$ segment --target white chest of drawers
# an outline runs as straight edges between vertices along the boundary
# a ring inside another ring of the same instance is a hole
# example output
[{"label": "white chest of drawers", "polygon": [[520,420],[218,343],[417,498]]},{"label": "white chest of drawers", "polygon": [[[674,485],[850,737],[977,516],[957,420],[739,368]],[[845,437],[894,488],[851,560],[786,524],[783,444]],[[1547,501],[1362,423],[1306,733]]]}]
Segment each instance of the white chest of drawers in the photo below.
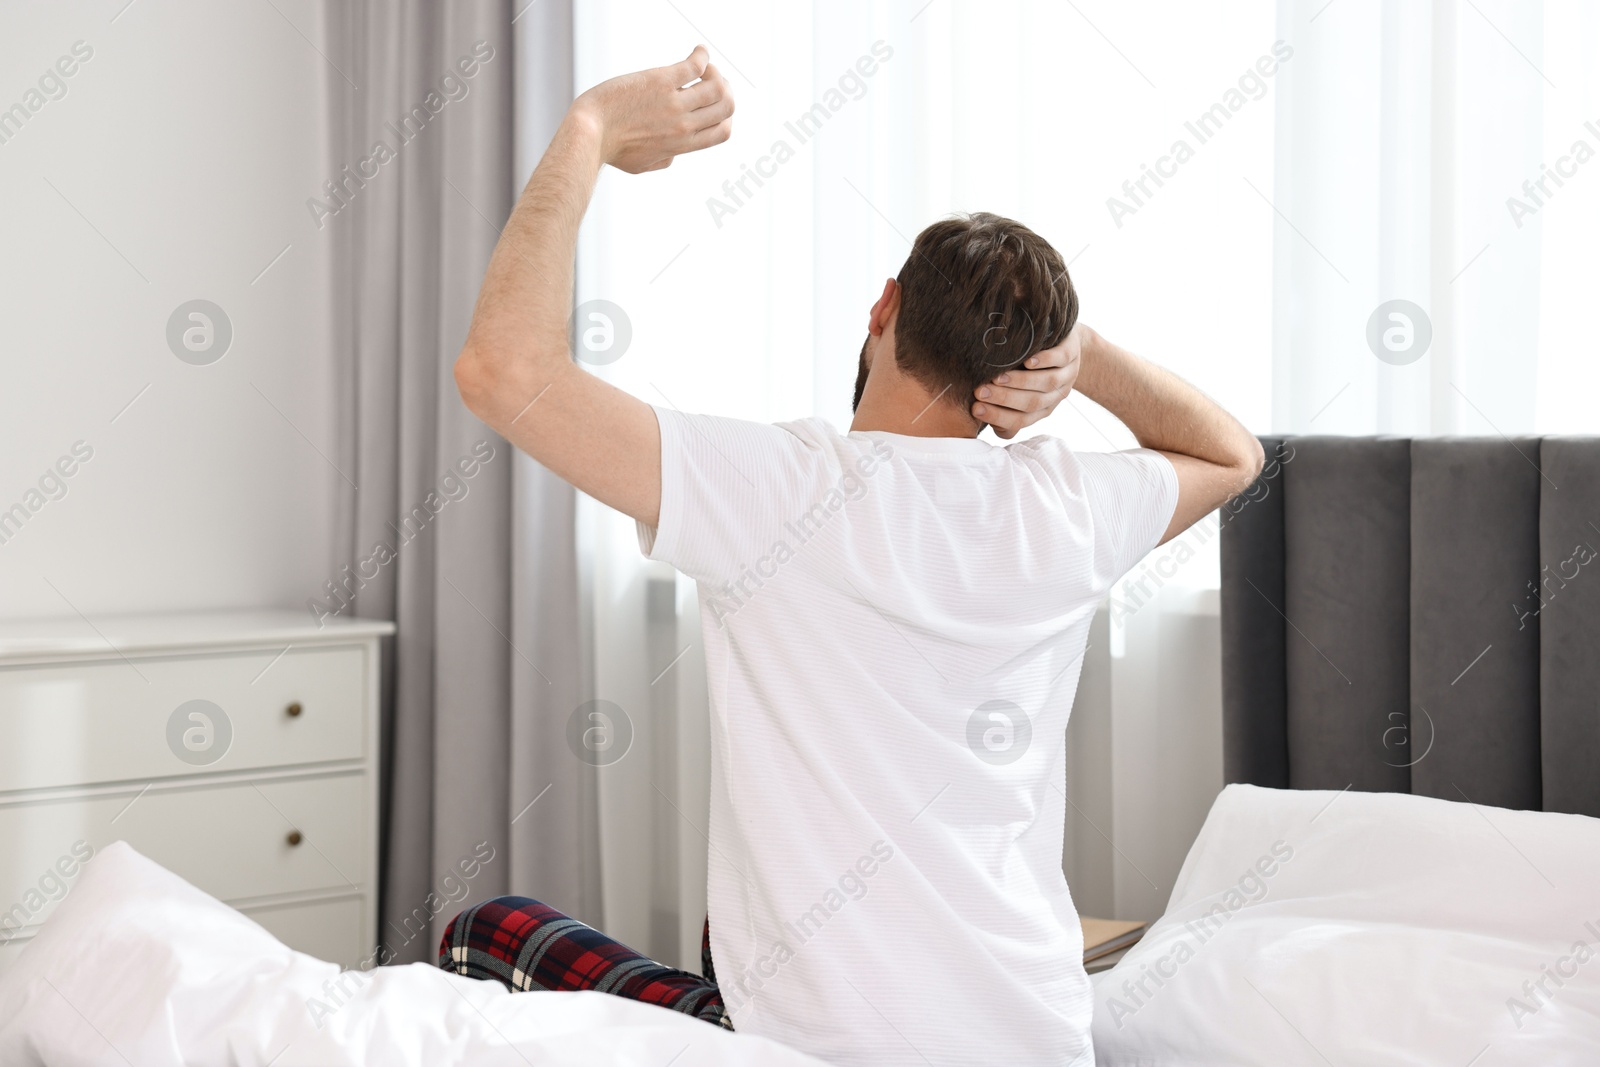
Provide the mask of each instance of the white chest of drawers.
[{"label": "white chest of drawers", "polygon": [[303,613],[280,611],[132,617],[0,625],[0,969],[11,963],[70,886],[86,856],[119,839],[240,911],[295,948],[351,968],[372,956],[377,934],[378,705],[379,639],[394,626],[368,620],[327,619],[320,628]]}]

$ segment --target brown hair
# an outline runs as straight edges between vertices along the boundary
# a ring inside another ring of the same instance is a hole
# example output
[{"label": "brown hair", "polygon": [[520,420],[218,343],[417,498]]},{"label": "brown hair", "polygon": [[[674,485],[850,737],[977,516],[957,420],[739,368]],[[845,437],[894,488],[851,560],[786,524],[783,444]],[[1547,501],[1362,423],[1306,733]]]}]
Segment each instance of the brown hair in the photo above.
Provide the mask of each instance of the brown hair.
[{"label": "brown hair", "polygon": [[971,406],[974,389],[1003,372],[1020,366],[1030,354],[1060,344],[1078,319],[1078,298],[1060,254],[1045,240],[1017,221],[988,213],[977,213],[938,221],[921,231],[897,279],[901,289],[901,305],[896,325],[896,356],[899,366],[925,386],[962,406]]}]

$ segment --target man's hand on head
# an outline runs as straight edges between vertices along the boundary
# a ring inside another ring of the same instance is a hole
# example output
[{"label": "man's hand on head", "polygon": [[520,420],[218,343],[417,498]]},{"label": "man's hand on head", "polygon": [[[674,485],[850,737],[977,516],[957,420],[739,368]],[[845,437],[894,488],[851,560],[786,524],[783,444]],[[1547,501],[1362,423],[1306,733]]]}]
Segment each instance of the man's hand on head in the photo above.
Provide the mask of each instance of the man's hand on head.
[{"label": "man's hand on head", "polygon": [[697,46],[687,59],[675,64],[624,75],[602,82],[578,96],[570,113],[593,124],[600,137],[603,161],[632,174],[667,168],[675,156],[723,143],[730,135],[734,102],[725,78],[710,62],[705,47]]},{"label": "man's hand on head", "polygon": [[1088,328],[1079,323],[1058,346],[1035,353],[1026,360],[1021,368],[1005,372],[975,390],[976,401],[971,409],[974,418],[988,425],[998,437],[1009,440],[1020,430],[1048,416],[1072,391],[1080,370],[1083,338]]}]

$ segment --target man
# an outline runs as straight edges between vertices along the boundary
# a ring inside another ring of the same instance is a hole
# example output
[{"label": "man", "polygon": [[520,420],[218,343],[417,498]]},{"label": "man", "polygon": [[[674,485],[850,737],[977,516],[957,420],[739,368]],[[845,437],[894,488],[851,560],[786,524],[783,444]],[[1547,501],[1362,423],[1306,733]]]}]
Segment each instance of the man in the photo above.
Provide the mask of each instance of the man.
[{"label": "man", "polygon": [[[518,203],[491,262],[455,376],[466,404],[493,428],[578,488],[639,521],[642,548],[699,581],[713,729],[709,874],[709,954],[721,982],[658,966],[536,902],[509,898],[462,913],[444,941],[441,964],[522,987],[601,988],[682,1009],[844,1064],[1090,1064],[1091,997],[1074,908],[1062,872],[1064,733],[1095,605],[1138,559],[1250,485],[1263,461],[1254,436],[1199,392],[1077,323],[1077,298],[1058,253],[1025,226],[987,214],[930,225],[871,309],[849,433],[814,418],[775,427],[654,408],[576,367],[567,349],[574,242],[601,165],[641,173],[728,139],[733,105],[726,83],[699,47],[683,63],[605,81],[575,101]],[[1120,455],[1076,454],[1048,436],[1002,448],[977,438],[986,424],[1007,436],[1056,404],[1072,386],[1122,419],[1143,447]]]}]

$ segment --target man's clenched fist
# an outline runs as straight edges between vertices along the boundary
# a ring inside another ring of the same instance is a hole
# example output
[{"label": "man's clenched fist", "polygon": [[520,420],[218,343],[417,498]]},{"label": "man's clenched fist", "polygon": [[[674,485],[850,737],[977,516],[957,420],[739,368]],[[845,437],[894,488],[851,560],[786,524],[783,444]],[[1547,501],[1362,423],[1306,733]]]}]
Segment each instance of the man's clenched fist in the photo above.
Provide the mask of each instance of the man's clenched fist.
[{"label": "man's clenched fist", "polygon": [[726,80],[710,61],[705,47],[699,45],[680,63],[620,76],[596,85],[578,97],[572,105],[572,115],[593,125],[600,137],[603,160],[624,171],[638,173],[666,168],[675,156],[723,143],[730,135],[734,102]]}]

